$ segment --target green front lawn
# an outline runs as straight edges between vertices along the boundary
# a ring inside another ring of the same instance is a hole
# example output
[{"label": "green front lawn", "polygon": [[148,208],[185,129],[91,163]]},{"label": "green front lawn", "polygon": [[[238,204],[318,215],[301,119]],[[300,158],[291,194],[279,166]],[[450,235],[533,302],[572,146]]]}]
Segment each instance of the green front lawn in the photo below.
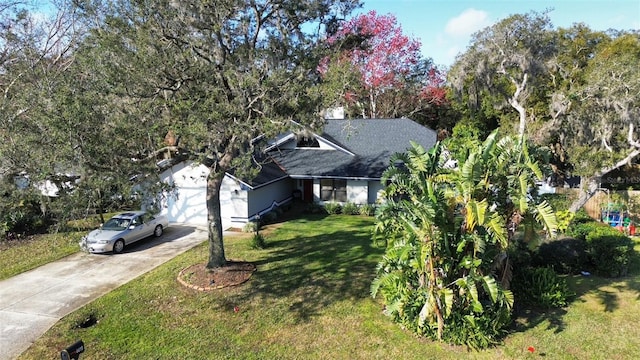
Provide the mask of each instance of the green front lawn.
[{"label": "green front lawn", "polygon": [[[595,277],[576,277],[569,280],[579,297],[569,308],[540,314],[531,314],[518,320],[516,328],[500,347],[479,352],[469,352],[464,348],[445,345],[417,338],[400,328],[383,315],[381,303],[369,296],[369,287],[383,250],[371,242],[372,218],[356,216],[331,215],[292,220],[264,230],[268,246],[264,251],[251,249],[250,233],[228,238],[225,243],[227,259],[254,261],[258,269],[248,282],[238,287],[203,293],[185,288],[176,281],[177,274],[183,268],[206,260],[206,244],[195,248],[147,274],[113,291],[60,321],[22,355],[21,359],[58,358],[60,350],[81,338],[87,348],[81,359],[472,359],[512,359],[544,357],[548,359],[631,359],[640,355],[640,340],[636,330],[640,320],[640,278],[637,272],[631,277],[612,281]],[[92,317],[98,322],[83,329],[81,324]]]},{"label": "green front lawn", "polygon": [[[67,226],[74,231],[31,236],[27,239],[9,241],[5,240],[0,241],[0,280],[5,279],[67,256],[80,251],[78,243],[85,234],[89,231],[96,228],[101,224],[98,216],[92,216],[86,219],[70,222]],[[111,213],[103,215],[107,218],[112,216],[116,213]]]},{"label": "green front lawn", "polygon": [[37,267],[60,259],[77,252],[80,250],[78,243],[81,238],[87,232],[74,232],[72,233],[62,233],[42,235],[37,236],[29,240],[14,240],[11,244],[7,243],[0,243],[0,249],[0,280],[8,278]]}]

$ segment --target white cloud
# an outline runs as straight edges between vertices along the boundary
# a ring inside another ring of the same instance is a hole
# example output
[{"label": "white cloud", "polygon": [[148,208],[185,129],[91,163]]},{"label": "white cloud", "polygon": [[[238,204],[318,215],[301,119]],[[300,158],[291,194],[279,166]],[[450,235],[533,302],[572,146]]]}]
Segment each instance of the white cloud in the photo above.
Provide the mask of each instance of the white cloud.
[{"label": "white cloud", "polygon": [[445,33],[450,36],[456,38],[460,38],[467,37],[490,24],[489,16],[487,12],[472,8],[468,8],[459,15],[449,20],[446,25],[445,29]]},{"label": "white cloud", "polygon": [[437,33],[435,37],[435,47],[431,49],[430,55],[434,60],[437,65],[450,66],[454,61],[457,54],[465,50],[469,43],[472,34],[492,24],[488,12],[469,8],[450,19],[446,24],[443,32]]}]

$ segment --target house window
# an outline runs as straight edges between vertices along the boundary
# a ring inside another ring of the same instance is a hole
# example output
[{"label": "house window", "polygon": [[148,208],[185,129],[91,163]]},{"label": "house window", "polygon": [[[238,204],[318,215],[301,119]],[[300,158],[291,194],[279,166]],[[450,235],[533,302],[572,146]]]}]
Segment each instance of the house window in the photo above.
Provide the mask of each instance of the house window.
[{"label": "house window", "polygon": [[320,146],[318,141],[315,137],[311,136],[307,137],[308,136],[305,136],[298,139],[296,147],[301,148],[319,148]]},{"label": "house window", "polygon": [[321,201],[328,201],[347,202],[347,180],[331,179],[320,179],[321,191]]}]

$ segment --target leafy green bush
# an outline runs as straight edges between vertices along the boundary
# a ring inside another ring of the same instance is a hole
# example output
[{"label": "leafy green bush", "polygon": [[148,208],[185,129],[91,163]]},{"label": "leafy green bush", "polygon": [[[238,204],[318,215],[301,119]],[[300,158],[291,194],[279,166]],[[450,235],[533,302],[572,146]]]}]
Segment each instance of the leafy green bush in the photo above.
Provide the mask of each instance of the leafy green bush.
[{"label": "leafy green bush", "polygon": [[260,228],[260,225],[258,221],[252,221],[248,222],[244,225],[242,231],[248,233],[253,232],[257,232]]},{"label": "leafy green bush", "polygon": [[319,214],[326,213],[325,207],[315,203],[308,203],[304,209],[304,212],[310,214]]},{"label": "leafy green bush", "polygon": [[594,222],[595,220],[588,215],[588,214],[585,209],[581,209],[576,212],[575,211],[574,217],[571,223],[573,225],[583,223]]},{"label": "leafy green bush", "polygon": [[257,233],[252,237],[250,245],[251,244],[251,249],[262,249],[266,248],[266,243],[265,239],[263,235],[259,233]]},{"label": "leafy green bush", "polygon": [[586,238],[588,255],[594,271],[598,275],[609,277],[614,277],[625,276],[628,272],[629,263],[634,254],[633,241],[626,235],[613,228],[606,226],[595,230],[588,234]]},{"label": "leafy green bush", "polygon": [[324,204],[325,211],[329,214],[340,214],[342,211],[342,205],[338,203],[330,202]]},{"label": "leafy green bush", "polygon": [[574,274],[586,269],[587,263],[587,252],[586,250],[587,244],[585,240],[577,238],[560,238],[541,244],[536,251],[533,257],[533,265],[541,267],[550,267],[559,274]]},{"label": "leafy green bush", "polygon": [[17,235],[28,235],[40,233],[45,233],[51,224],[53,223],[51,218],[43,216],[38,204],[34,203],[31,203],[7,209],[3,209],[4,214],[0,215],[0,237],[9,237]]},{"label": "leafy green bush", "polygon": [[575,216],[575,213],[572,212],[568,210],[563,210],[561,211],[556,211],[556,217],[558,224],[557,230],[561,233],[565,233],[568,229],[571,223]]},{"label": "leafy green bush", "polygon": [[567,235],[578,239],[585,240],[588,235],[593,232],[600,228],[606,228],[611,229],[611,226],[592,220],[591,221],[575,223],[570,225],[566,233]]},{"label": "leafy green bush", "polygon": [[512,323],[511,314],[506,308],[493,305],[484,309],[484,313],[480,314],[474,312],[464,315],[462,312],[454,310],[451,317],[450,325],[446,327],[443,336],[443,340],[451,344],[464,345],[472,349],[477,350],[488,348],[488,347],[498,345],[509,332],[505,329]]},{"label": "leafy green bush", "polygon": [[346,215],[357,215],[359,214],[359,210],[357,205],[353,203],[349,202],[346,202],[342,208],[342,213]]},{"label": "leafy green bush", "polygon": [[566,211],[569,207],[572,201],[571,197],[567,194],[560,194],[554,193],[556,194],[544,194],[540,195],[541,200],[546,200],[551,206],[554,210],[556,212],[562,211]]},{"label": "leafy green bush", "polygon": [[374,216],[376,208],[375,205],[371,204],[365,204],[359,207],[359,211],[360,215],[367,216]]},{"label": "leafy green bush", "polygon": [[618,230],[606,224],[587,219],[577,214],[568,230],[567,234],[581,240],[586,241],[585,246],[589,268],[595,273],[601,276],[612,277],[617,277],[626,275],[628,271],[628,267],[631,259],[634,255],[633,243],[630,238]]},{"label": "leafy green bush", "polygon": [[556,308],[568,306],[570,300],[576,295],[569,290],[566,280],[559,277],[553,269],[549,267],[541,267],[535,268],[531,267],[515,270],[512,288],[516,302],[544,308]]}]

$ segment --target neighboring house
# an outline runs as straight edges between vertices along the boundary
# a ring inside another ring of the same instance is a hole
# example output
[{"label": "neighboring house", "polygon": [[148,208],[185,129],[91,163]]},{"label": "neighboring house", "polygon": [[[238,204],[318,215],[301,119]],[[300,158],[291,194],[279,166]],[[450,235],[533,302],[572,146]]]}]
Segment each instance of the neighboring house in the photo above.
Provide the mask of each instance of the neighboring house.
[{"label": "neighboring house", "polygon": [[[394,154],[405,152],[410,146],[410,141],[415,141],[426,149],[433,147],[437,140],[437,133],[407,118],[397,119],[376,119],[326,120],[323,133],[310,133],[301,128],[301,132],[284,134],[269,144],[265,153],[267,160],[262,164],[260,174],[251,181],[240,179],[228,173],[221,187],[220,199],[223,227],[240,227],[247,222],[281,205],[297,200],[316,203],[333,202],[364,204],[376,203],[384,186],[380,180],[382,173],[390,164],[390,159]],[[203,225],[207,224],[206,185],[207,167],[189,162],[181,162],[165,170],[161,175],[162,180],[175,186],[175,191],[165,199],[163,210],[171,222],[177,222]]]},{"label": "neighboring house", "polygon": [[75,187],[81,176],[69,173],[67,174],[57,174],[54,176],[59,182],[55,182],[49,179],[43,180],[33,184],[28,174],[22,173],[14,176],[14,183],[18,189],[22,190],[26,189],[31,185],[37,188],[42,195],[47,197],[54,198],[59,196],[60,190],[59,186],[62,186],[63,190],[69,191]]}]

